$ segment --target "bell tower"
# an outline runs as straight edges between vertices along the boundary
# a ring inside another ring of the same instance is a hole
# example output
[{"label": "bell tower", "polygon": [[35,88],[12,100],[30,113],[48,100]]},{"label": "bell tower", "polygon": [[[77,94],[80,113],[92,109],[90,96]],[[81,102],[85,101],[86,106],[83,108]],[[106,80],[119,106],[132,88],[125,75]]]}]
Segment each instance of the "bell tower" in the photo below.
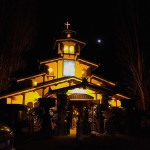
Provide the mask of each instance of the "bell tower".
[{"label": "bell tower", "polygon": [[58,54],[62,54],[60,55],[65,59],[71,59],[75,60],[80,53],[81,49],[87,44],[74,38],[75,37],[77,32],[73,30],[70,29],[70,23],[66,22],[64,25],[66,26],[66,29],[62,31],[62,36],[63,34],[62,38],[56,40],[55,46],[56,45],[58,45]]}]

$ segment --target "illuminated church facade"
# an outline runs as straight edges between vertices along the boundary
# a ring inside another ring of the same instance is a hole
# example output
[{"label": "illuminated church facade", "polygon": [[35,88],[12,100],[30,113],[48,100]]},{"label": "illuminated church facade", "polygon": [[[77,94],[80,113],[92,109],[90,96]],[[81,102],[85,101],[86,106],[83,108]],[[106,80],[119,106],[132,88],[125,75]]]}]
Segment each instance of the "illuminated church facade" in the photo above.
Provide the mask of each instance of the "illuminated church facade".
[{"label": "illuminated church facade", "polygon": [[69,25],[67,21],[66,30],[63,31],[63,38],[57,39],[55,42],[55,47],[58,53],[58,57],[51,59],[40,61],[39,68],[40,68],[40,72],[36,74],[21,78],[17,79],[17,82],[21,85],[23,85],[21,89],[17,89],[17,90],[0,95],[0,99],[6,99],[7,104],[19,104],[30,105],[30,107],[35,107],[38,98],[49,97],[55,97],[57,100],[57,94],[62,92],[67,94],[69,98],[72,102],[90,101],[101,104],[106,94],[109,99],[109,105],[115,107],[121,107],[121,99],[129,99],[128,97],[120,93],[116,93],[112,90],[115,85],[115,83],[107,80],[98,76],[93,73],[94,70],[99,68],[99,64],[94,63],[84,59],[80,58],[80,53],[86,44],[85,43],[74,38],[76,32],[68,28]]}]

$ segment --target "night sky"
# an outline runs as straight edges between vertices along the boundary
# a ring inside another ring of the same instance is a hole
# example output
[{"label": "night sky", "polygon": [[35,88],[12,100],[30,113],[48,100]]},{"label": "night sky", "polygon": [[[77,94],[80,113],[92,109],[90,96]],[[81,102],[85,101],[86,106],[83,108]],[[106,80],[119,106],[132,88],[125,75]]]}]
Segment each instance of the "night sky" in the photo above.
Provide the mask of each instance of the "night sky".
[{"label": "night sky", "polygon": [[[84,58],[101,64],[100,70],[100,74],[105,77],[116,81],[120,79],[122,75],[123,67],[119,60],[120,54],[123,55],[124,48],[122,40],[121,34],[128,33],[129,39],[132,34],[131,29],[132,31],[132,17],[135,17],[137,21],[136,23],[140,41],[142,51],[143,51],[145,59],[145,63],[149,66],[149,44],[150,34],[149,30],[150,22],[150,15],[149,17],[150,6],[149,2],[137,1],[113,1],[112,2],[106,1],[84,2],[86,3],[75,1],[66,1],[63,3],[57,2],[52,4],[48,3],[39,3],[40,5],[39,9],[40,29],[39,46],[42,51],[48,52],[52,50],[54,40],[60,37],[61,32],[64,27],[64,22],[68,22],[71,23],[71,28],[77,30],[77,38],[87,43],[86,47],[81,51],[81,56]],[[99,44],[97,43],[97,39],[101,39],[102,42]]]},{"label": "night sky", "polygon": [[[46,59],[52,56],[54,51],[53,48],[54,41],[61,36],[61,31],[65,28],[64,23],[68,21],[71,25],[71,29],[77,30],[77,39],[87,43],[86,48],[82,49],[81,54],[82,58],[102,64],[99,71],[102,76],[109,78],[115,81],[120,80],[123,69],[123,65],[119,62],[120,54],[123,55],[122,51],[124,47],[122,43],[122,39],[121,34],[125,33],[129,33],[128,36],[133,36],[131,30],[130,24],[133,16],[138,20],[138,28],[138,32],[140,39],[141,48],[144,54],[145,61],[147,66],[149,66],[149,52],[148,54],[150,48],[149,44],[150,34],[150,18],[149,14],[150,8],[150,3],[147,1],[138,1],[134,0],[131,2],[130,0],[122,1],[111,1],[113,2],[105,1],[87,1],[83,2],[79,1],[65,1],[61,2],[57,1],[51,2],[52,1],[47,2],[42,0],[29,0],[31,1],[26,1],[22,7],[19,11],[22,13],[29,9],[29,13],[33,16],[34,24],[32,24],[35,28],[36,35],[34,41],[34,45],[30,51],[26,54],[28,59],[30,63],[38,59]],[[96,41],[101,38],[101,42],[99,45]],[[18,1],[16,0],[16,8],[21,6],[17,4]],[[34,51],[36,54],[32,55]]]}]

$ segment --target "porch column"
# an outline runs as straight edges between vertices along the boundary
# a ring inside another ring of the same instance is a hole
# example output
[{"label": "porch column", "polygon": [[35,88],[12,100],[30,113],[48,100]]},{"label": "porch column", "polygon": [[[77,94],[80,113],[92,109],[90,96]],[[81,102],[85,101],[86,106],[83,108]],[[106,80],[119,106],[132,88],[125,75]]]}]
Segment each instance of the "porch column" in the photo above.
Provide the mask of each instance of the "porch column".
[{"label": "porch column", "polygon": [[25,93],[23,93],[22,96],[23,96],[23,100],[22,104],[25,105]]},{"label": "porch column", "polygon": [[104,109],[107,109],[108,105],[109,95],[105,93],[103,93],[102,96],[102,104],[104,107]]},{"label": "porch column", "polygon": [[45,81],[45,75],[43,75],[43,84]]},{"label": "porch column", "polygon": [[58,59],[57,61],[57,79],[58,77]]},{"label": "porch column", "polygon": [[44,92],[45,88],[42,88],[42,97],[44,97]]}]

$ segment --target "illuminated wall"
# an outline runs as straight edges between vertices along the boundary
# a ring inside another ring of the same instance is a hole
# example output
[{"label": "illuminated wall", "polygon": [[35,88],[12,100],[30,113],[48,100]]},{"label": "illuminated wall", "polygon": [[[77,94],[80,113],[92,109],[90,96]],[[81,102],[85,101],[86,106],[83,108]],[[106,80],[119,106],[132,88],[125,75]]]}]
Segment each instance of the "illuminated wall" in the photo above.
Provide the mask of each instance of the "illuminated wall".
[{"label": "illuminated wall", "polygon": [[[34,104],[38,98],[40,98],[39,94],[37,93],[39,92],[34,91],[36,92],[30,92],[25,94],[25,105],[26,105],[30,102],[32,102]],[[23,95],[18,95],[16,96],[15,96],[11,98],[7,98],[7,104],[23,104]]]},{"label": "illuminated wall", "polygon": [[40,77],[36,77],[35,79],[32,79],[38,83],[42,83],[43,81],[43,76],[38,76]]},{"label": "illuminated wall", "polygon": [[7,104],[23,104],[23,95],[17,95],[19,96],[14,96],[11,98],[7,98]]},{"label": "illuminated wall", "polygon": [[116,99],[113,99],[109,101],[109,105],[113,107],[121,107],[121,101]]},{"label": "illuminated wall", "polygon": [[82,70],[84,69],[86,70],[90,67],[84,64],[82,64],[77,61],[75,63],[76,66],[75,71],[75,76],[79,78],[82,78]]},{"label": "illuminated wall", "polygon": [[32,102],[34,104],[37,100],[37,99],[41,97],[38,93],[39,92],[34,91],[36,92],[30,92],[25,94],[25,105],[26,105],[30,102]]},{"label": "illuminated wall", "polygon": [[95,79],[91,79],[90,81],[92,81],[90,82],[96,85],[101,86],[102,84],[102,82],[100,82]]}]

